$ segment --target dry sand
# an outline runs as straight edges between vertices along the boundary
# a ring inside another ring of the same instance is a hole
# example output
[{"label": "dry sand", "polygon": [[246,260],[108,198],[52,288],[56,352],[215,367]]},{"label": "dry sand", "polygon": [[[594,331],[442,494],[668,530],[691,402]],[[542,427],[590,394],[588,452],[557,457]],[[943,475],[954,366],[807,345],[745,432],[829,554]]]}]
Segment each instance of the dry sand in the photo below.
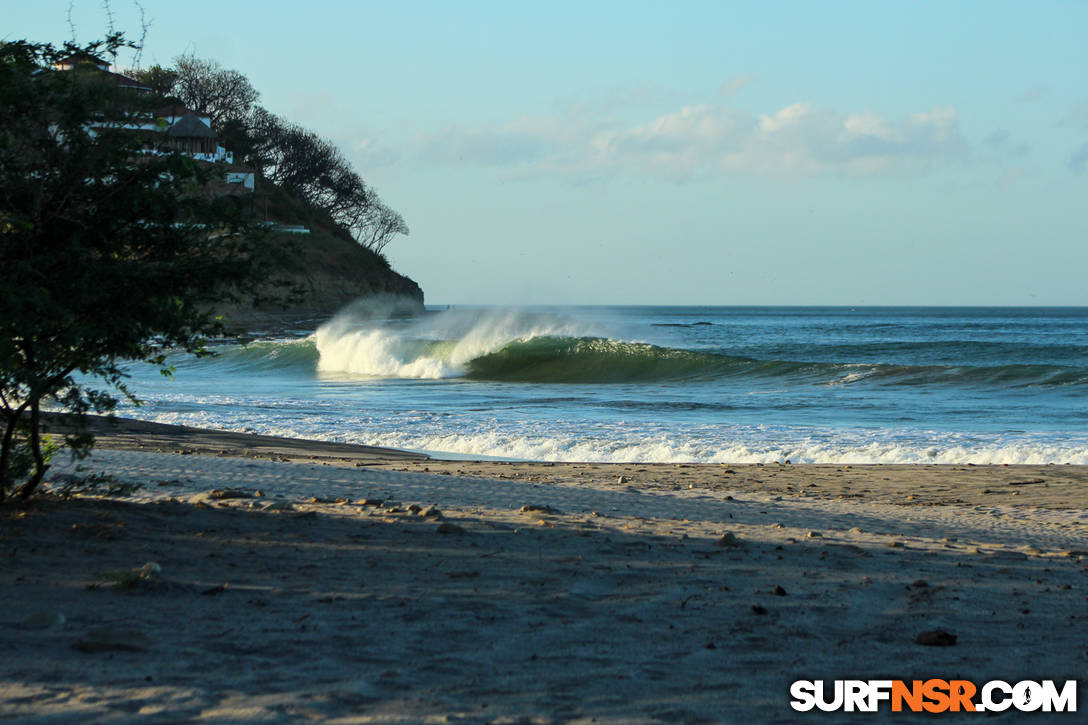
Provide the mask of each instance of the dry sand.
[{"label": "dry sand", "polygon": [[[81,470],[59,462],[52,481],[101,471],[144,487],[130,497],[47,499],[0,513],[0,717],[26,722],[328,721],[343,722],[671,722],[926,721],[933,717],[884,712],[874,716],[799,714],[789,709],[789,684],[795,679],[1072,679],[1083,676],[1088,658],[1088,467],[606,465],[440,461],[371,449],[129,424],[103,436],[101,449]],[[936,628],[956,634],[954,647],[916,645],[915,635]],[[1010,711],[992,719],[1018,723],[1023,715]]]}]

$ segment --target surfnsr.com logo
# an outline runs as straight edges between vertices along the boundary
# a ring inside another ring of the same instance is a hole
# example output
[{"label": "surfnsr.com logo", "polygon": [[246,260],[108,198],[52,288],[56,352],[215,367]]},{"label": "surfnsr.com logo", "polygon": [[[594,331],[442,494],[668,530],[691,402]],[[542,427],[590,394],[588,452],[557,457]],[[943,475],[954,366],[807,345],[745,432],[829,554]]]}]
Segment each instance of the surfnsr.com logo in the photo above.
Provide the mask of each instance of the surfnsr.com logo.
[{"label": "surfnsr.com logo", "polygon": [[790,690],[792,709],[803,712],[813,710],[874,712],[888,705],[893,712],[907,711],[936,713],[951,712],[999,712],[1012,709],[1024,712],[1075,712],[1077,708],[1077,680],[1067,680],[1059,686],[1053,680],[1008,682],[994,679],[979,686],[968,680],[929,679],[924,680],[834,680],[828,688],[822,680],[799,680],[792,683]]}]

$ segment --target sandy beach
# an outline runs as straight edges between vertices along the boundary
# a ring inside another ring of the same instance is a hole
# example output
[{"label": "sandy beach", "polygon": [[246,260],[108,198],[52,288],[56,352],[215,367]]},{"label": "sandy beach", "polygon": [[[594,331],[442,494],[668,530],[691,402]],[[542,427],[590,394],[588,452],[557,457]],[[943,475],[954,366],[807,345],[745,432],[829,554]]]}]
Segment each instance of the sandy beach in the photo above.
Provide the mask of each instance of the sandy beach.
[{"label": "sandy beach", "polygon": [[[53,488],[98,472],[141,487],[129,496],[52,497],[0,511],[0,652],[0,718],[24,722],[330,721],[335,722],[673,722],[921,721],[933,715],[798,713],[789,708],[793,680],[966,678],[975,682],[1082,678],[1088,658],[1088,466],[935,466],[574,464],[443,461],[394,451],[126,422],[121,428],[103,429],[95,456],[77,465],[60,456],[52,474]],[[917,635],[938,629],[956,636],[951,646],[919,645]],[[1016,723],[1024,714],[1007,711],[990,717]],[[1076,721],[1077,715],[1049,715],[1045,719]]]},{"label": "sandy beach", "polygon": [[1088,98],[1083,47],[1088,3],[907,2],[365,3],[5,2],[0,50],[0,639],[0,725],[143,725],[265,723],[536,725],[1088,723]]}]

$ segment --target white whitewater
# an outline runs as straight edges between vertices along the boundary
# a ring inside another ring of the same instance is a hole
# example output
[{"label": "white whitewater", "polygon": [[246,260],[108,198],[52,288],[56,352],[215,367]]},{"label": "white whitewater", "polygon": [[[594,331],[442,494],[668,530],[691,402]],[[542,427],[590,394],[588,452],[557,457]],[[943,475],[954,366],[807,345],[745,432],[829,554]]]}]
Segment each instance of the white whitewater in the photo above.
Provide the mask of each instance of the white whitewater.
[{"label": "white whitewater", "polygon": [[317,330],[314,337],[319,356],[318,370],[327,373],[339,373],[386,378],[443,379],[464,375],[466,364],[480,356],[500,350],[510,342],[548,336],[557,337],[605,336],[608,332],[600,325],[560,314],[514,309],[450,309],[422,317],[392,323],[370,306],[346,308]]}]

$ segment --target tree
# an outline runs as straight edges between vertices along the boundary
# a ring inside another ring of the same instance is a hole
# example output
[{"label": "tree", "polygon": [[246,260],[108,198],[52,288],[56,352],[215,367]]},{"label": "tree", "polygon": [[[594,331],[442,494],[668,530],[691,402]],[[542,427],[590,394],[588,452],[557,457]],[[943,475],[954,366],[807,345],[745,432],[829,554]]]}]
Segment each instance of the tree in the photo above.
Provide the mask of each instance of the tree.
[{"label": "tree", "polygon": [[365,247],[379,253],[398,234],[408,235],[409,229],[401,215],[386,205],[374,190],[367,186],[336,145],[311,131],[282,119],[259,107],[251,115],[250,132],[252,153],[249,162],[258,167],[266,178],[292,193],[310,206],[327,214]]},{"label": "tree", "polygon": [[383,203],[374,190],[368,187],[335,144],[312,131],[283,119],[256,105],[259,94],[241,73],[223,68],[215,61],[180,55],[176,60],[176,68],[163,68],[157,65],[145,70],[130,70],[131,76],[149,86],[161,97],[174,97],[188,108],[210,116],[225,146],[235,154],[235,158],[256,168],[265,178],[298,198],[310,207],[327,215],[363,246],[380,253],[397,234],[408,234],[409,230],[401,215]]},{"label": "tree", "polygon": [[398,234],[407,235],[410,231],[401,215],[379,199],[368,206],[359,220],[351,225],[352,234],[360,244],[380,254],[393,237]]},{"label": "tree", "polygon": [[210,116],[215,128],[228,121],[244,119],[249,113],[260,95],[244,75],[236,71],[222,68],[216,61],[200,59],[190,56],[180,56],[175,59],[176,67],[173,71],[176,75],[170,93],[192,111]]},{"label": "tree", "polygon": [[171,96],[178,77],[178,72],[171,68],[165,68],[160,65],[156,64],[146,69],[132,69],[124,73],[151,88],[153,93],[163,98]]},{"label": "tree", "polygon": [[[216,303],[246,296],[267,280],[265,260],[256,236],[247,231],[232,200],[213,189],[223,170],[154,145],[154,135],[137,129],[148,118],[139,98],[97,74],[49,70],[55,61],[74,52],[113,53],[125,42],[119,35],[79,48],[17,41],[0,44],[0,271],[0,434],[0,497],[32,495],[48,468],[43,451],[41,416],[43,406],[60,407],[80,423],[88,412],[110,412],[119,395],[131,397],[125,387],[125,363],[144,360],[170,372],[164,355],[173,348],[203,354],[203,339],[222,330],[211,310]],[[76,454],[86,454],[92,439],[78,432],[66,437]]]}]

